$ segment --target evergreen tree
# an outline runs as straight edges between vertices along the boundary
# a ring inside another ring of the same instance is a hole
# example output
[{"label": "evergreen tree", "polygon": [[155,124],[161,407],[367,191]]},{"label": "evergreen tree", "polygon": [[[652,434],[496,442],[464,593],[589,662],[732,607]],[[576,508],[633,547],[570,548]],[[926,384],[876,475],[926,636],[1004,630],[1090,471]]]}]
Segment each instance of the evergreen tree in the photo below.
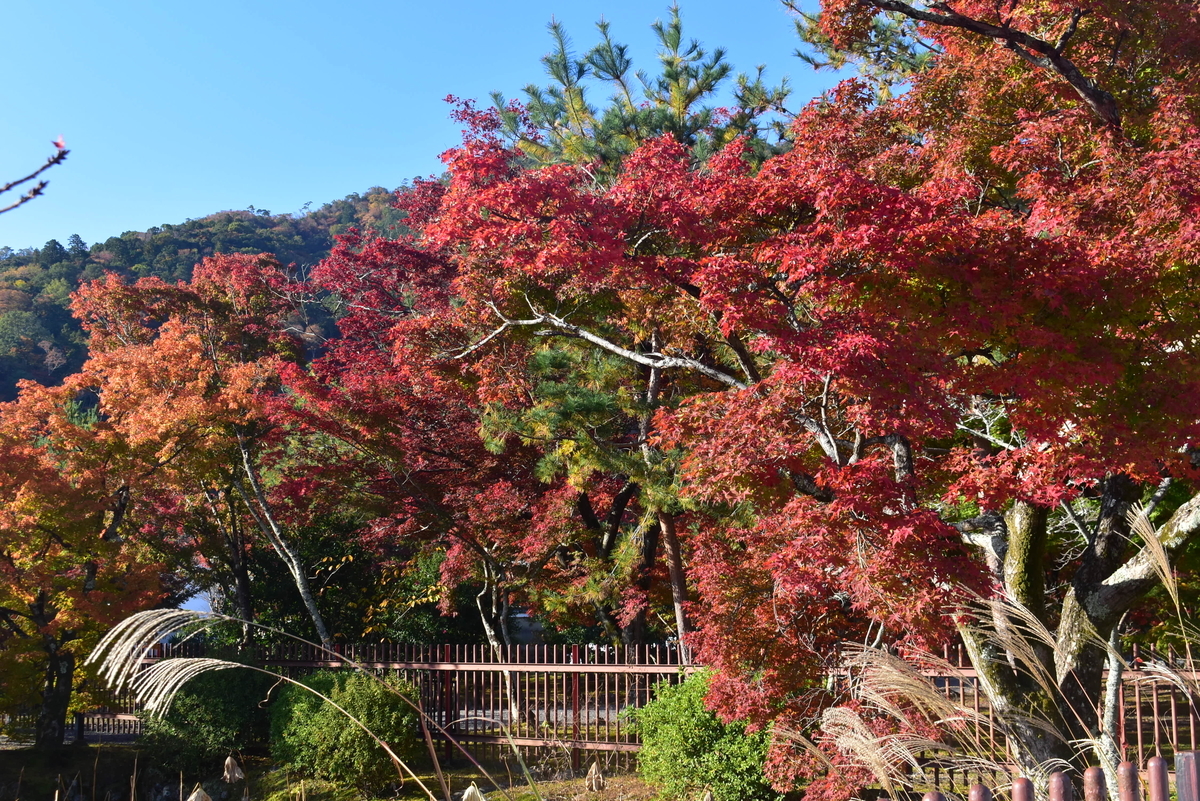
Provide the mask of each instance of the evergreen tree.
[{"label": "evergreen tree", "polygon": [[88,247],[85,241],[77,233],[70,236],[67,248],[71,257],[75,259],[84,259],[88,257],[89,253]]},{"label": "evergreen tree", "polygon": [[796,34],[810,49],[796,51],[795,55],[818,70],[839,71],[853,65],[865,81],[871,85],[878,100],[885,101],[892,97],[894,88],[906,84],[918,73],[932,66],[941,48],[920,36],[914,21],[896,12],[879,13],[872,19],[861,37],[837,43],[822,29],[822,12],[810,13],[803,11],[795,0],[785,0],[784,4],[796,14],[795,23]]},{"label": "evergreen tree", "polygon": [[68,251],[55,239],[51,239],[44,245],[39,254],[38,259],[38,263],[45,267],[49,267],[60,262],[67,261],[69,257]]},{"label": "evergreen tree", "polygon": [[[732,71],[723,47],[708,51],[695,39],[685,39],[678,5],[671,7],[669,19],[654,24],[661,73],[653,77],[635,70],[626,45],[613,41],[607,21],[597,22],[601,41],[581,57],[575,55],[565,28],[555,20],[549,26],[555,49],[541,60],[552,82],[548,87],[526,86],[524,106],[506,101],[499,92],[492,96],[504,132],[532,161],[543,164],[558,162],[594,164],[603,172],[612,170],[643,141],[670,134],[701,160],[739,135],[748,137],[759,160],[784,146],[786,109],[783,105],[790,92],[786,80],[773,87],[764,83],[761,66],[753,78],[745,74],[737,75],[732,108],[719,110],[711,103]],[[587,98],[589,77],[611,88],[614,93],[602,110],[593,106]]]}]

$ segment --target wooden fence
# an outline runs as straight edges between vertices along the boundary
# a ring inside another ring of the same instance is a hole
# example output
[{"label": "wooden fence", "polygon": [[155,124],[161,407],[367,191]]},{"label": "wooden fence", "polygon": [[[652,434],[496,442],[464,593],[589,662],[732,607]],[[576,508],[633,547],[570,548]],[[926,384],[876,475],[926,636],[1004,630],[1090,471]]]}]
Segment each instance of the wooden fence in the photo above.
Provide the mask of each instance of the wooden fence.
[{"label": "wooden fence", "polygon": [[[649,645],[636,647],[537,645],[510,646],[497,653],[483,645],[368,645],[340,647],[338,659],[309,646],[289,645],[231,653],[207,652],[196,643],[157,647],[146,662],[174,656],[223,656],[262,665],[296,677],[320,668],[339,668],[350,660],[376,672],[396,672],[417,687],[423,708],[436,722],[461,742],[505,744],[508,734],[520,746],[561,749],[579,760],[579,750],[626,753],[638,750],[639,742],[627,712],[648,702],[654,683],[675,680],[696,669],[678,647]],[[1135,650],[1128,661],[1136,668],[1125,672],[1121,689],[1124,723],[1121,742],[1126,757],[1142,768],[1150,758],[1200,749],[1200,718],[1195,701],[1184,689],[1136,667],[1155,661],[1167,664],[1193,680],[1200,677],[1186,671],[1187,653],[1150,654]],[[925,674],[951,698],[988,716],[987,701],[962,646],[946,646],[944,656],[955,670]],[[84,717],[82,735],[89,739],[130,737],[141,730],[131,698],[114,698],[108,706]],[[978,750],[1006,763],[1007,747],[1002,733],[994,724],[986,727],[975,744]]]},{"label": "wooden fence", "polygon": [[[1161,757],[1150,757],[1143,772],[1133,762],[1123,761],[1116,769],[1116,797],[1121,801],[1172,801],[1171,778],[1175,780],[1175,801],[1200,801],[1200,753],[1180,751],[1174,756],[1175,772],[1171,773],[1166,760]],[[1109,794],[1104,772],[1100,767],[1090,767],[1083,772],[1082,777],[1073,777],[1061,771],[1052,773],[1046,778],[1045,797],[1050,801],[1074,801],[1076,784],[1074,778],[1082,778],[1083,801],[1107,801]],[[971,801],[994,801],[998,790],[1008,796],[1011,801],[1034,801],[1038,796],[1032,781],[1025,777],[1017,777],[999,787],[978,783],[966,788],[965,797]],[[940,790],[932,790],[922,795],[922,801],[947,801],[947,797]],[[916,793],[901,791],[898,797],[915,799]]]},{"label": "wooden fence", "polygon": [[[498,653],[483,645],[367,645],[338,647],[335,658],[313,646],[293,645],[223,652],[192,643],[156,646],[144,662],[150,664],[164,658],[210,656],[252,663],[295,677],[323,668],[343,668],[352,662],[372,672],[396,674],[416,687],[423,709],[450,737],[432,732],[445,743],[447,757],[452,755],[450,738],[462,743],[504,745],[510,742],[524,749],[549,749],[569,757],[574,767],[579,767],[582,751],[622,754],[636,751],[640,744],[628,712],[647,704],[657,682],[675,682],[698,668],[688,663],[687,655],[675,646],[520,645],[503,648]],[[114,697],[105,708],[76,720],[74,735],[90,739],[109,739],[119,734],[130,737],[140,731],[135,704],[130,697]]]},{"label": "wooden fence", "polygon": [[[1119,745],[1127,759],[1143,769],[1154,756],[1170,758],[1175,754],[1200,749],[1200,712],[1197,701],[1185,687],[1167,680],[1157,671],[1151,671],[1146,668],[1155,663],[1168,667],[1177,675],[1194,685],[1200,678],[1200,672],[1189,669],[1192,663],[1190,654],[1172,650],[1162,653],[1147,651],[1136,646],[1126,660],[1131,668],[1123,672],[1119,695],[1119,703],[1123,711]],[[952,699],[992,720],[986,698],[980,686],[978,675],[968,660],[963,645],[944,646],[943,658],[955,667],[954,672],[924,671],[938,687]],[[991,722],[975,745],[980,751],[1003,761],[1008,751],[1003,733]]]}]

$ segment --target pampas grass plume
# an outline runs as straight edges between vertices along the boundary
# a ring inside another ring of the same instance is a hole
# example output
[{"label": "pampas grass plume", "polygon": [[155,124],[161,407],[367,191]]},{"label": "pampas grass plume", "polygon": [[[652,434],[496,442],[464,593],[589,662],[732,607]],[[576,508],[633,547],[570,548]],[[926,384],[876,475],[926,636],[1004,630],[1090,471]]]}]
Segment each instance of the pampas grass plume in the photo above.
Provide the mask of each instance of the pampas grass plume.
[{"label": "pampas grass plume", "polygon": [[225,759],[223,778],[226,783],[234,783],[245,778],[244,774],[234,757],[231,755]]},{"label": "pampas grass plume", "polygon": [[192,792],[188,797],[187,801],[212,801],[211,797],[207,794],[198,782]]}]

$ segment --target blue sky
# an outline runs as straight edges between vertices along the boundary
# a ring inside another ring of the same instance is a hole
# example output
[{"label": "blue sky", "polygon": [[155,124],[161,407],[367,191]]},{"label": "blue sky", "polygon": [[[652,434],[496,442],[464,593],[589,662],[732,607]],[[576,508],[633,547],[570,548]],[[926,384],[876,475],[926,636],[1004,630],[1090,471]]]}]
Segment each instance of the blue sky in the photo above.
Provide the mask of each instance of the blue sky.
[{"label": "blue sky", "polygon": [[[637,67],[653,72],[654,39],[649,25],[667,14],[667,4],[618,0],[528,0],[517,4],[464,0],[454,3],[361,0],[339,3],[263,0],[184,3],[173,0],[58,0],[5,0],[0,6],[0,29],[5,31],[7,71],[0,93],[0,182],[25,174],[53,152],[51,141],[62,134],[72,152],[67,163],[50,171],[47,195],[0,217],[0,244],[20,248],[79,233],[87,242],[226,209],[264,208],[276,213],[297,211],[309,200],[317,205],[378,184],[392,188],[415,176],[440,172],[439,153],[458,142],[458,126],[448,119],[447,94],[484,100],[493,89],[514,97],[529,82],[545,83],[539,58],[551,48],[545,26],[553,16],[565,24],[581,52],[595,42],[594,22],[602,16],[611,22],[615,40],[629,43]],[[834,84],[833,76],[817,73],[792,55],[798,44],[789,15],[777,0],[682,0],[685,33],[710,46],[723,45],[739,72],[766,63],[768,79],[792,78],[794,108]]]}]

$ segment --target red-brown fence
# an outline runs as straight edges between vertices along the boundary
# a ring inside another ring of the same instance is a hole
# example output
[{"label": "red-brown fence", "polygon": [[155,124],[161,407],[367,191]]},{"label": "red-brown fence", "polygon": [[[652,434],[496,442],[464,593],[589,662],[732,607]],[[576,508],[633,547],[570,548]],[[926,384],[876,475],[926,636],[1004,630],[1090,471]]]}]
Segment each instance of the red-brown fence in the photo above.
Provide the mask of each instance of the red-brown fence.
[{"label": "red-brown fence", "polygon": [[[1110,789],[1116,789],[1114,795],[1121,801],[1172,801],[1171,781],[1174,777],[1174,801],[1200,801],[1200,752],[1180,751],[1174,757],[1175,769],[1173,774],[1169,769],[1168,762],[1161,757],[1150,757],[1144,771],[1132,762],[1122,761],[1115,769],[1116,788],[1108,788],[1104,770],[1098,767],[1088,767],[1079,778],[1060,771],[1052,772],[1046,778],[1045,797],[1050,801],[1074,801],[1077,783],[1083,789],[1083,801],[1106,801],[1110,796]],[[968,801],[993,801],[999,791],[1007,795],[1011,801],[1034,801],[1038,798],[1033,781],[1026,777],[1016,777],[1000,786],[977,783],[965,789]],[[922,795],[922,801],[947,801],[947,797],[938,790],[932,790]],[[898,795],[903,798],[916,798],[916,793],[902,791]]]},{"label": "red-brown fence", "polygon": [[[505,743],[509,735],[520,746],[558,748],[578,759],[578,751],[632,752],[640,746],[632,727],[627,712],[648,702],[654,683],[674,680],[694,669],[679,648],[666,646],[524,645],[504,647],[498,653],[484,645],[381,645],[339,646],[338,654],[375,672],[396,672],[417,687],[425,710],[456,739],[466,742]],[[1164,664],[1193,679],[1198,678],[1186,670],[1189,655],[1178,653],[1154,654],[1134,650],[1120,690],[1124,721],[1121,745],[1127,758],[1142,768],[1150,757],[1200,749],[1198,706],[1183,689],[1138,666],[1154,662]],[[149,661],[174,656],[228,656],[294,675],[347,664],[311,646],[293,645],[252,649],[235,654],[209,653],[196,643],[157,646]],[[989,709],[977,676],[961,646],[947,646],[943,656],[955,667],[954,671],[927,674],[944,693],[987,716]],[[141,730],[131,699],[121,697],[83,720],[85,737],[130,736]],[[1005,763],[1007,750],[1002,732],[993,722],[980,735],[977,750]],[[961,783],[962,777],[949,776],[950,782]]]},{"label": "red-brown fence", "polygon": [[[679,647],[662,645],[618,647],[589,645],[516,645],[495,650],[483,645],[410,645],[388,644],[337,647],[338,659],[315,647],[297,644],[224,652],[188,643],[156,646],[146,659],[147,664],[164,658],[206,656],[230,658],[297,676],[322,668],[343,668],[351,662],[373,672],[395,674],[415,685],[425,712],[456,741],[556,750],[579,766],[582,751],[625,753],[637,751],[640,744],[628,713],[651,700],[653,685],[663,681],[674,682],[695,669]],[[82,736],[100,740],[118,733],[130,735],[141,731],[132,698],[114,698],[106,708],[82,719]]]},{"label": "red-brown fence", "polygon": [[[1161,671],[1148,669],[1155,664],[1168,668],[1187,683],[1195,684],[1200,678],[1200,672],[1191,669],[1191,654],[1170,649],[1164,654],[1135,647],[1126,661],[1131,666],[1123,672],[1119,693],[1119,703],[1123,711],[1119,745],[1125,757],[1142,769],[1150,758],[1157,756],[1172,758],[1176,753],[1200,750],[1200,712],[1197,701],[1185,687],[1164,678]],[[962,645],[944,646],[943,659],[955,666],[955,672],[949,675],[932,671],[925,672],[944,693],[962,705],[986,716],[991,723],[976,745],[980,751],[1002,760],[1008,750],[1003,734],[994,723],[976,671],[971,665]]]}]

